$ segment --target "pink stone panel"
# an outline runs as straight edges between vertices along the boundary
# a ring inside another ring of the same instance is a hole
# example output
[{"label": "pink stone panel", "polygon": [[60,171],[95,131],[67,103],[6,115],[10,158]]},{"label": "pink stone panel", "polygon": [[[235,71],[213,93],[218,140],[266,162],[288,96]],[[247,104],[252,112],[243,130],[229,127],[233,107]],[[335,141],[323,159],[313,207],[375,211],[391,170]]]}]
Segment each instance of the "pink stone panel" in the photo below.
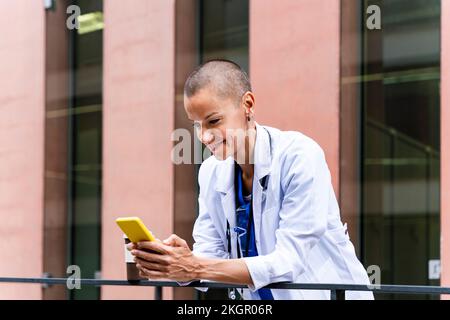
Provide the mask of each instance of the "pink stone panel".
[{"label": "pink stone panel", "polygon": [[[161,239],[169,236],[173,231],[173,166],[169,156],[172,146],[170,138],[174,125],[174,79],[175,25],[174,20],[175,0],[133,1],[131,6],[128,1],[116,0],[104,1],[104,66],[103,143],[103,191],[102,214],[102,277],[109,279],[126,279],[122,233],[115,224],[115,219],[120,216],[139,216],[154,234]],[[154,288],[119,287],[102,287],[102,299],[152,299]],[[172,298],[172,288],[164,291],[164,298]]]},{"label": "pink stone panel", "polygon": [[300,131],[316,140],[324,150],[331,171],[335,193],[339,195],[338,185],[339,177],[339,121],[340,33],[340,0],[319,1],[315,0],[250,0],[250,76],[256,97],[256,117],[259,123],[284,129]]},{"label": "pink stone panel", "polygon": [[[42,276],[43,250],[43,194],[44,172],[44,129],[45,105],[45,13],[42,1],[21,1],[0,1],[0,11],[2,15],[0,22],[1,35],[0,40],[0,218],[0,277],[38,277]],[[41,285],[1,283],[0,288],[0,299],[42,299]]]}]

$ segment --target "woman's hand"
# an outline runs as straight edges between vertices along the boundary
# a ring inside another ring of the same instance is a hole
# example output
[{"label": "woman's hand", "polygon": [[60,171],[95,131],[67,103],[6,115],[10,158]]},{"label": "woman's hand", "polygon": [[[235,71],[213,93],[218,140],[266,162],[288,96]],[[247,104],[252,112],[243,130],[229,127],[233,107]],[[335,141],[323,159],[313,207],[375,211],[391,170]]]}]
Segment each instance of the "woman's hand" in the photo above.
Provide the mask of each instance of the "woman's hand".
[{"label": "woman's hand", "polygon": [[157,279],[168,279],[182,282],[186,281],[190,281],[197,278],[197,272],[199,264],[196,258],[192,253],[186,241],[176,235],[172,235],[163,241],[145,241],[134,244],[129,244],[128,248],[135,257],[136,265],[140,272],[140,276],[154,280]]}]

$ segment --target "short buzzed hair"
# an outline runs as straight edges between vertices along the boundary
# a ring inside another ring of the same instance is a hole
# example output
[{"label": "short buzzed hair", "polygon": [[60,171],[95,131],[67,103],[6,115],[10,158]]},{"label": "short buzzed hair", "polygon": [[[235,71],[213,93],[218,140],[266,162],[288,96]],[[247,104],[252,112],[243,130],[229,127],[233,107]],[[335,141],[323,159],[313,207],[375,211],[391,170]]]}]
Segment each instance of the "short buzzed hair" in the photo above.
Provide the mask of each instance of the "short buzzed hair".
[{"label": "short buzzed hair", "polygon": [[246,91],[252,91],[248,75],[239,65],[232,61],[223,59],[215,59],[206,62],[198,67],[190,74],[185,83],[184,90],[184,94],[189,98],[195,95],[199,91],[204,88],[210,87],[213,88],[218,96],[225,99],[229,98],[238,103]]}]

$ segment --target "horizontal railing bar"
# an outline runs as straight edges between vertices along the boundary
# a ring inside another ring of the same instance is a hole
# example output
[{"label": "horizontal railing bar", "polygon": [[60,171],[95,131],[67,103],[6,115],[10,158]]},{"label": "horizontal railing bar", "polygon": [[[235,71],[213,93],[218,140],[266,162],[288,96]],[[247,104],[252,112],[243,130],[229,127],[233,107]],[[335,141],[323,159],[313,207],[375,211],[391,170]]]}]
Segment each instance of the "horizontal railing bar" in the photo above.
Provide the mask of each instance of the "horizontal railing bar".
[{"label": "horizontal railing bar", "polygon": [[[377,293],[393,293],[416,294],[450,294],[450,287],[430,286],[396,285],[369,285],[346,284],[290,283],[276,283],[266,286],[266,288],[275,289],[329,290],[358,291],[371,291]],[[247,285],[242,285],[212,282],[196,282],[185,285],[180,285],[179,283],[171,281],[156,281],[142,280],[132,281],[124,280],[90,279],[79,279],[81,285],[108,286],[141,286],[164,287],[197,287],[220,288],[247,288]],[[54,285],[66,285],[68,281],[73,284],[75,278],[26,278],[0,277],[0,283],[30,283]]]}]

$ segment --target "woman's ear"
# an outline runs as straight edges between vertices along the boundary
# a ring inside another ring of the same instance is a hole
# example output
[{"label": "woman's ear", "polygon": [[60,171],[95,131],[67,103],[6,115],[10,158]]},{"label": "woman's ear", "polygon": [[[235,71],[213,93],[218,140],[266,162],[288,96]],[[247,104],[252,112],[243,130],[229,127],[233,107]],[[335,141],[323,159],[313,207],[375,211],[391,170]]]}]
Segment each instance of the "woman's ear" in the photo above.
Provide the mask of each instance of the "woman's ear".
[{"label": "woman's ear", "polygon": [[253,113],[253,109],[255,105],[255,99],[253,93],[249,91],[247,91],[244,95],[243,97],[244,99],[243,103],[245,108],[248,112]]}]

